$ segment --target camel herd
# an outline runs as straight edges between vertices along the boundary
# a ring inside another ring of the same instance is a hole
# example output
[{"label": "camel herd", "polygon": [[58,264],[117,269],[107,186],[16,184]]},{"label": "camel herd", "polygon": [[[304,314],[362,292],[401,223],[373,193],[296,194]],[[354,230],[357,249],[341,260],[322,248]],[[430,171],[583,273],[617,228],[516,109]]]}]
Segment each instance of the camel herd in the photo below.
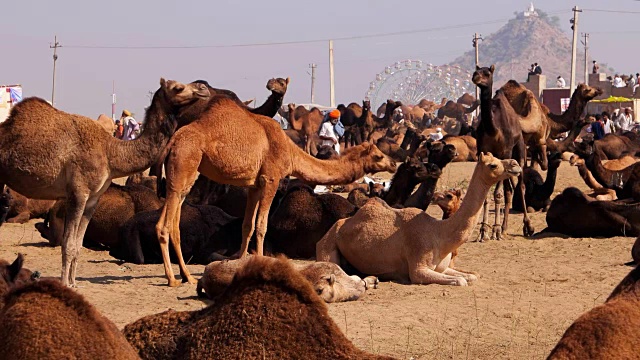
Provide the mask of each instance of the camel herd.
[{"label": "camel herd", "polygon": [[[331,146],[320,146],[318,135],[324,116],[320,110],[282,103],[291,79],[273,78],[266,85],[271,94],[262,106],[251,108],[230,90],[214,88],[202,79],[186,84],[162,78],[145,115],[144,131],[136,141],[117,140],[96,121],[56,109],[40,98],[27,98],[14,107],[0,131],[0,222],[23,222],[40,217],[46,219],[35,227],[52,246],[62,246],[61,282],[24,269],[21,255],[12,263],[0,259],[0,358],[40,359],[65,357],[130,359],[233,358],[240,352],[244,357],[305,358],[387,358],[357,350],[329,317],[325,303],[358,300],[382,281],[465,286],[478,280],[477,274],[454,267],[460,247],[467,241],[500,240],[506,232],[511,209],[523,214],[523,235],[535,235],[528,213],[546,210],[547,231],[575,236],[640,236],[640,168],[634,155],[640,151],[640,139],[633,133],[613,135],[594,141],[581,132],[588,122],[582,115],[588,102],[602,92],[581,83],[572,96],[569,109],[561,115],[552,114],[527,88],[512,80],[493,92],[493,66],[475,69],[472,79],[481,92],[479,102],[469,95],[439,104],[424,100],[412,107],[390,99],[374,113],[368,100],[338,107],[345,130],[340,155]],[[111,257],[138,264],[163,264],[169,286],[197,282],[197,295],[215,302],[202,310],[190,312],[168,311],[137,320],[120,331],[74,290],[81,246],[109,251]],[[636,315],[639,295],[637,268],[622,281],[605,304],[580,317],[568,330],[548,358],[616,358],[632,354],[639,328],[625,320]],[[437,191],[438,181],[449,162],[475,161],[476,165],[466,188]],[[561,159],[569,158],[593,193],[568,188],[551,200]],[[359,180],[377,172],[394,173],[389,185]],[[184,261],[205,266],[201,280],[194,279]],[[315,185],[328,185],[347,196],[314,192]],[[494,186],[494,222],[490,227],[488,194]],[[442,208],[442,220],[424,212],[431,203]],[[438,126],[449,131],[440,141],[430,136]],[[468,124],[467,115],[480,108],[478,124]],[[286,131],[272,118],[278,113],[290,123]],[[640,239],[633,248],[633,260],[640,261]],[[171,263],[179,264],[181,280],[174,277]],[[113,178],[128,177],[125,186],[112,183]],[[478,240],[470,237],[480,222]],[[288,259],[316,259],[302,264]]]}]

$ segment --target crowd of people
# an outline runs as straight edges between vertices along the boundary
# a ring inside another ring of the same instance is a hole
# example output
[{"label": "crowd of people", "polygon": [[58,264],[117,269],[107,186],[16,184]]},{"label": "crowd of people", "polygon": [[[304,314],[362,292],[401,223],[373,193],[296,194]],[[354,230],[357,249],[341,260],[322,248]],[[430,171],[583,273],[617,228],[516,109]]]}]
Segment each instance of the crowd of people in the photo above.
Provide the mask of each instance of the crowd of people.
[{"label": "crowd of people", "polygon": [[141,130],[140,124],[135,119],[130,111],[125,109],[122,113],[120,119],[115,121],[116,129],[114,133],[114,137],[123,140],[132,140],[136,138],[140,134]]},{"label": "crowd of people", "polygon": [[589,125],[587,125],[585,131],[589,133],[593,134],[594,140],[602,139],[607,134],[621,134],[628,131],[634,131],[635,127],[640,127],[640,121],[637,119],[633,120],[632,109],[628,107],[622,110],[620,109],[616,109],[610,114],[609,112],[605,111],[600,114],[596,114]]}]

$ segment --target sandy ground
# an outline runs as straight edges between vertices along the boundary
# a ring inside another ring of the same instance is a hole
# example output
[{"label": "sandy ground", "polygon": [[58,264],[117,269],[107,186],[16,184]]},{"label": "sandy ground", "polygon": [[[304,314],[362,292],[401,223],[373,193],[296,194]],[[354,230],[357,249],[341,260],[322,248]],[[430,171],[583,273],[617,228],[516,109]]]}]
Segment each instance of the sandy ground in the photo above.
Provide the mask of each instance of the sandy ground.
[{"label": "sandy ground", "polygon": [[[631,261],[630,250],[634,239],[621,237],[606,239],[548,237],[531,241],[522,237],[522,215],[511,216],[507,240],[484,243],[467,243],[461,247],[457,268],[478,272],[480,280],[470,287],[402,285],[386,282],[359,301],[329,305],[330,314],[349,339],[363,349],[404,359],[538,359],[546,357],[565,330],[581,313],[603,302],[614,287],[632,268],[624,263]],[[83,250],[79,267],[79,291],[104,314],[120,327],[140,317],[172,308],[178,310],[197,310],[207,305],[195,297],[195,285],[184,285],[178,288],[167,288],[162,265],[142,265],[122,264],[110,258],[106,252]],[[34,221],[24,224],[6,224],[0,228],[0,258],[13,259],[18,252],[27,254],[26,267],[40,270],[44,276],[59,276],[61,262],[60,249],[47,246],[33,227]],[[472,173],[474,163],[458,163],[447,166],[440,183],[441,189],[466,184]],[[575,169],[565,162],[560,166],[556,192],[568,186],[586,187]],[[537,232],[545,227],[545,213],[536,213],[531,217]],[[201,275],[204,266],[189,266],[196,277]],[[432,207],[429,212],[439,217],[440,210]]]}]

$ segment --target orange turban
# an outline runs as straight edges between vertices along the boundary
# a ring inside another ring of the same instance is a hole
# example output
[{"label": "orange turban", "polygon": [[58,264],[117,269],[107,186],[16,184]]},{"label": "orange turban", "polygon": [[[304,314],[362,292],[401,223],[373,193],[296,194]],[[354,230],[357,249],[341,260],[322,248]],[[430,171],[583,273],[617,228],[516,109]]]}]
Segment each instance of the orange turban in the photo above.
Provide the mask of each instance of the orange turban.
[{"label": "orange turban", "polygon": [[337,119],[339,118],[341,114],[339,110],[335,109],[329,113],[329,117],[332,119]]}]

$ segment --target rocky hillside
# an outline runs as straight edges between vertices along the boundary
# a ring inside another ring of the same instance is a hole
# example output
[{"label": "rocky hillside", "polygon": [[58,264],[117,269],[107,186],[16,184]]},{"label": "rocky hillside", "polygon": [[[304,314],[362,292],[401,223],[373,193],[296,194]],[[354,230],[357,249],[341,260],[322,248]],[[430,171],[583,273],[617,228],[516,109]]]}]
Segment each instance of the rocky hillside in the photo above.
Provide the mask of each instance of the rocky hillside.
[{"label": "rocky hillside", "polygon": [[[524,17],[520,16],[511,20],[496,32],[487,36],[483,34],[484,40],[480,42],[479,54],[480,66],[496,65],[496,72],[494,76],[494,90],[510,79],[514,79],[521,82],[526,81],[528,70],[531,64],[536,62],[541,65],[544,74],[547,78],[547,87],[555,87],[557,75],[562,75],[568,87],[570,79],[571,47],[572,41],[568,33],[563,32],[558,26],[542,17]],[[450,63],[469,69],[475,69],[475,52],[472,50],[459,57]],[[584,82],[584,49],[579,42],[576,72],[576,83]]]}]

